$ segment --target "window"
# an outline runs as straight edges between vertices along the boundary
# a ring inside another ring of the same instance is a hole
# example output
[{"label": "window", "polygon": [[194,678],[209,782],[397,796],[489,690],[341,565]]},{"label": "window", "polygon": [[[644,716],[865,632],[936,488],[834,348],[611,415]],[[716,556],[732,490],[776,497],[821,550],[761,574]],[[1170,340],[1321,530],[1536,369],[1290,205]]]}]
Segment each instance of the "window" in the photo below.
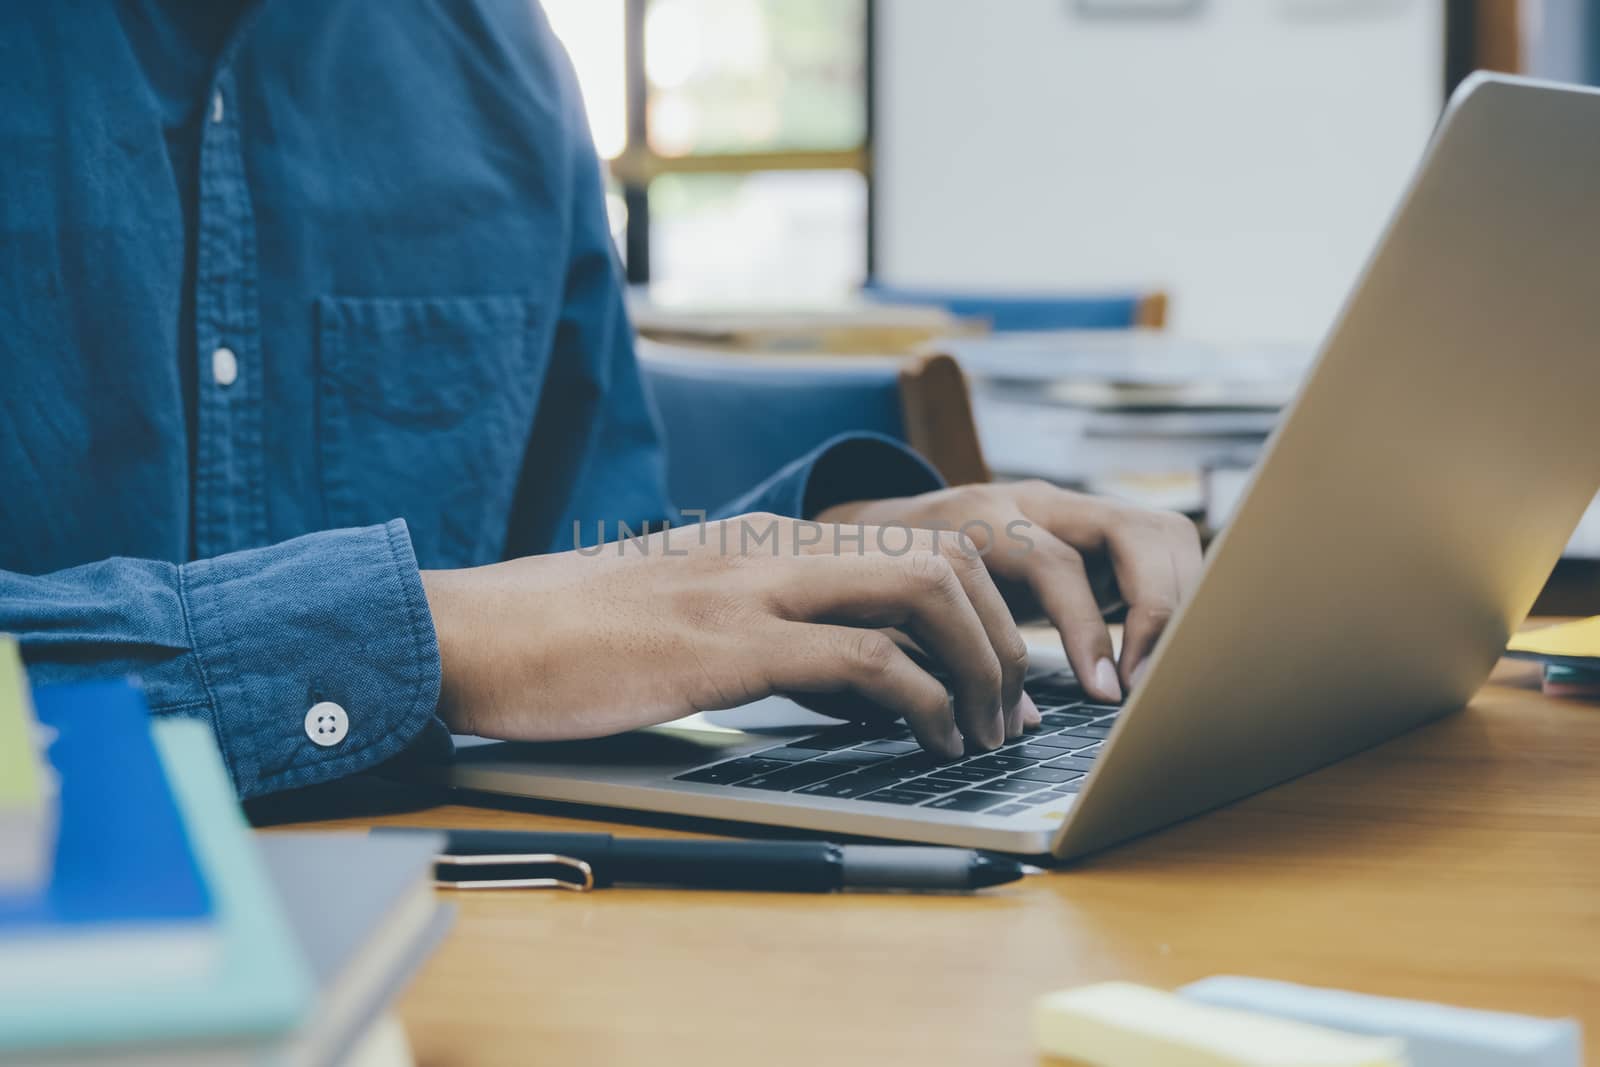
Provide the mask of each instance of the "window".
[{"label": "window", "polygon": [[869,0],[543,0],[549,19],[574,60],[597,146],[608,167],[612,221],[632,282],[650,282],[657,299],[701,303],[819,301],[855,290],[866,275],[868,179],[867,33]]}]

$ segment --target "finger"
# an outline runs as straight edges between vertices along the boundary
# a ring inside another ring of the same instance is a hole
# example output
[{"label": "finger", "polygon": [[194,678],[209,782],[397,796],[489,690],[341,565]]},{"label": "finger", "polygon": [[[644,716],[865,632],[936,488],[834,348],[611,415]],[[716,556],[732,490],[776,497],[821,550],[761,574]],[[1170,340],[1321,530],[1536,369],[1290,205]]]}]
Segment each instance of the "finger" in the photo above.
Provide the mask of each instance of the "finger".
[{"label": "finger", "polygon": [[884,527],[849,527],[825,526],[811,552],[840,554],[840,550],[859,545],[866,554],[904,555],[908,550],[942,554],[953,567],[981,623],[1001,668],[1001,724],[1005,737],[1019,737],[1024,726],[1020,700],[1027,667],[1027,646],[1016,626],[1015,620],[989,569],[987,558],[979,554],[989,546],[990,537],[976,527],[965,533],[959,531]]},{"label": "finger", "polygon": [[834,625],[804,623],[783,625],[779,633],[779,650],[768,673],[768,681],[776,691],[823,693],[851,691],[902,716],[921,746],[934,754],[953,759],[963,754],[963,743],[951,713],[949,694],[942,683],[920,668],[888,636],[877,630]]},{"label": "finger", "polygon": [[[894,710],[874,702],[854,690],[847,689],[836,692],[822,693],[804,693],[792,690],[784,694],[811,710],[840,720],[867,723],[881,723],[900,720],[901,716]],[[881,631],[901,648],[918,668],[938,678],[937,672],[931,669],[931,662],[904,631],[890,628]]]},{"label": "finger", "polygon": [[1124,695],[1114,664],[1111,638],[1089,580],[1084,560],[1078,551],[1041,527],[1031,530],[1032,548],[1019,560],[1023,579],[1061,636],[1064,650],[1078,679],[1088,695],[1105,703],[1119,703]]},{"label": "finger", "polygon": [[1177,516],[1177,521],[1183,524],[1183,531],[1174,534],[1174,553],[1179,572],[1181,600],[1186,601],[1193,595],[1199,584],[1204,565],[1203,552],[1199,532],[1194,523],[1182,516]]},{"label": "finger", "polygon": [[1123,682],[1129,687],[1190,589],[1199,569],[1198,537],[1190,523],[1154,512],[1135,514],[1117,522],[1108,539],[1109,556],[1127,606],[1120,669]]},{"label": "finger", "polygon": [[772,592],[778,612],[791,620],[878,627],[895,626],[907,628],[950,674],[956,725],[975,746],[992,749],[1002,743],[1006,732],[1000,709],[1003,672],[985,627],[956,570],[956,565],[940,554],[913,551],[904,555],[870,554],[859,556],[806,556],[791,558],[773,569],[775,587]]},{"label": "finger", "polygon": [[928,534],[928,546],[941,552],[951,564],[977,614],[1001,669],[1001,709],[1006,737],[1015,739],[1021,734],[1025,722],[1021,703],[1028,662],[1028,650],[1009,609],[976,545],[953,534]]},{"label": "finger", "polygon": [[1030,696],[1025,691],[1019,702],[1024,729],[1033,729],[1042,725],[1042,715]]}]

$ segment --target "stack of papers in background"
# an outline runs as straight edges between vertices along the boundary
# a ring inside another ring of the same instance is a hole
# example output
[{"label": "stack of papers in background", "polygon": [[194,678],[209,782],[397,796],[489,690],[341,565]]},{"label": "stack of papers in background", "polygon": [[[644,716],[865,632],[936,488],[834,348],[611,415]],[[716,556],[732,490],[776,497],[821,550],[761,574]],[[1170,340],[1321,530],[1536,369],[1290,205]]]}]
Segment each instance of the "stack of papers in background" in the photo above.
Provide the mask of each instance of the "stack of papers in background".
[{"label": "stack of papers in background", "polygon": [[1182,340],[1151,331],[1075,331],[951,339],[938,346],[958,359],[973,381],[975,415],[987,460],[996,473],[1010,477],[1042,477],[1058,483],[1123,497],[1142,504],[1200,514],[1208,508],[1206,474],[1213,470],[1249,471],[1312,358],[1309,349],[1281,346],[1223,347]]},{"label": "stack of papers in background", "polygon": [[376,1040],[386,1009],[446,929],[450,913],[436,902],[431,885],[437,835],[369,837],[363,834],[254,834],[245,821],[210,728],[205,722],[151,718],[139,689],[127,682],[109,682],[33,689],[39,722],[58,734],[49,754],[59,773],[60,836],[53,867],[41,887],[25,892],[0,892],[0,1064],[48,1061],[88,1065],[330,1065],[342,1063],[357,1049],[385,1049],[381,1067],[410,1062],[391,1039]]},{"label": "stack of papers in background", "polygon": [[[1150,330],[1009,334],[947,339],[936,346],[960,362],[972,381],[974,413],[987,462],[998,477],[1039,477],[1067,486],[1120,497],[1145,506],[1182,511],[1200,519],[1210,533],[1224,528],[1242,497],[1271,432],[1316,355],[1311,346],[1202,344]],[[1565,557],[1600,560],[1600,501],[1598,497],[1574,533]]]},{"label": "stack of papers in background", "polygon": [[20,654],[14,640],[0,635],[0,895],[36,891],[42,886],[53,864],[57,827],[57,781],[46,754],[51,737],[37,722]]}]

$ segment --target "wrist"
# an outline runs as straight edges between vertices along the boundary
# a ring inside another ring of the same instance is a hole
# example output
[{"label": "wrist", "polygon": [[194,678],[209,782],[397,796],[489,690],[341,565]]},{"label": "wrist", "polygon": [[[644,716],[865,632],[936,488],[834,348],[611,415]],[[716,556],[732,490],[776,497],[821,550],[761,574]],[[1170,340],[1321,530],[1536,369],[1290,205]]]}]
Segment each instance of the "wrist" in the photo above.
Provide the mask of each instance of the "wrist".
[{"label": "wrist", "polygon": [[464,640],[461,631],[463,627],[463,600],[457,571],[419,571],[424,593],[433,622],[440,664],[440,692],[437,713],[453,733],[472,733],[471,723],[466,721],[465,702],[460,697]]}]

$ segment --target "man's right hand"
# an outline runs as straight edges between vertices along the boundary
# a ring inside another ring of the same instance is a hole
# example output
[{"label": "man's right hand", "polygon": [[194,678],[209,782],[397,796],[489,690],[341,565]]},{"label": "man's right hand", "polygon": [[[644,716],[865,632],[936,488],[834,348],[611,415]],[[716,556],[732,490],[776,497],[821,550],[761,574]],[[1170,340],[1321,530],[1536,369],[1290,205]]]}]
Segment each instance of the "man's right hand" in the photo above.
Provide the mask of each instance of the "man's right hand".
[{"label": "man's right hand", "polygon": [[[964,746],[989,750],[1037,722],[1037,712],[1022,690],[1027,649],[982,560],[951,533],[823,525],[758,514],[664,532],[599,548],[526,558],[473,569],[423,572],[422,579],[435,623],[443,672],[441,713],[452,731],[508,740],[558,740],[601,736],[668,721],[698,711],[730,708],[770,695],[854,694],[901,716],[924,747],[941,756],[958,757]],[[949,690],[883,631],[892,627],[911,636],[948,677]]]}]

